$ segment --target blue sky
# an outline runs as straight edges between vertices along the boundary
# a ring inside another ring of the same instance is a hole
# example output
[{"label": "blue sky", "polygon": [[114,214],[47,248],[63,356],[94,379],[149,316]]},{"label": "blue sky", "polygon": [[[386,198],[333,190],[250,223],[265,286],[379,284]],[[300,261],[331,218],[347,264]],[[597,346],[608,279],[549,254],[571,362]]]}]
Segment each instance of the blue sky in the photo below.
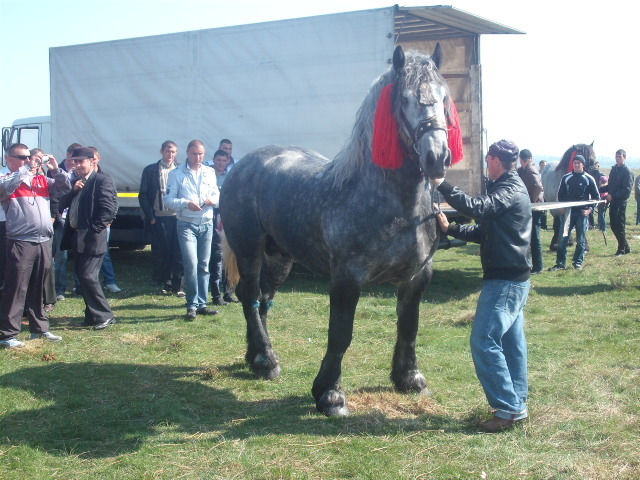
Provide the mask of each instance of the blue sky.
[{"label": "blue sky", "polygon": [[[511,138],[523,148],[530,148],[536,158],[561,155],[572,143],[594,143],[599,158],[612,158],[616,148],[625,148],[630,157],[640,157],[640,135],[636,134],[637,114],[640,110],[640,98],[637,94],[638,70],[634,61],[638,39],[634,31],[635,14],[630,3],[616,0],[602,3],[566,0],[527,2],[499,0],[462,0],[449,3],[455,7],[526,32],[522,35],[484,36],[481,40],[484,118],[490,142],[502,138]],[[0,0],[0,44],[3,50],[0,72],[0,123],[6,127],[16,118],[49,114],[48,48],[58,46],[151,35],[389,6],[392,1],[362,0],[287,1],[147,0]],[[410,3],[406,6],[425,5],[430,3]]]}]

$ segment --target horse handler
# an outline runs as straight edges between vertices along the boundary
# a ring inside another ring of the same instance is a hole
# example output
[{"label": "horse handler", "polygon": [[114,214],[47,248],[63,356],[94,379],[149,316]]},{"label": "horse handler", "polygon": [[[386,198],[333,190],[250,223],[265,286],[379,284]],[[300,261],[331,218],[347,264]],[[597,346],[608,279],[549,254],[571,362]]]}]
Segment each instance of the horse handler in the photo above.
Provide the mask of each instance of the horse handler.
[{"label": "horse handler", "polygon": [[502,140],[491,145],[486,158],[489,183],[486,196],[470,197],[443,179],[431,179],[431,183],[458,212],[473,218],[478,222],[474,225],[451,225],[443,213],[439,212],[437,217],[441,230],[451,236],[480,244],[480,252],[483,269],[483,285],[477,306],[470,341],[472,355],[477,375],[490,405],[495,411],[494,416],[482,424],[483,429],[489,432],[496,432],[507,429],[528,416],[527,404],[528,390],[527,346],[524,331],[524,308],[529,294],[531,265],[528,255],[531,237],[532,213],[530,198],[526,188],[515,169],[519,151],[512,141]]}]

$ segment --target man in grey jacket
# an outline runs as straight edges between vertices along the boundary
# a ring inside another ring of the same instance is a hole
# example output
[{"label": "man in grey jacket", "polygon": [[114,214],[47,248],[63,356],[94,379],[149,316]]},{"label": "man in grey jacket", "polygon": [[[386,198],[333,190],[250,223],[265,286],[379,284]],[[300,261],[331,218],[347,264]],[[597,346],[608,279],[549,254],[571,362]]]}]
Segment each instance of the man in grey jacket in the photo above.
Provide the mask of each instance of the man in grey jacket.
[{"label": "man in grey jacket", "polygon": [[43,304],[43,292],[45,272],[51,265],[52,258],[51,239],[53,235],[53,225],[50,214],[49,195],[59,195],[70,190],[70,184],[67,175],[60,169],[54,157],[49,155],[45,163],[55,178],[50,178],[37,173],[40,165],[30,161],[30,152],[27,146],[22,144],[14,144],[8,149],[7,158],[9,169],[12,173],[0,179],[0,201],[5,212],[7,236],[6,281],[0,307],[0,346],[11,348],[24,347],[24,343],[18,340],[23,312],[26,309],[32,339],[42,338],[52,341],[61,341],[62,337],[52,334],[49,330],[49,322],[45,314]]}]

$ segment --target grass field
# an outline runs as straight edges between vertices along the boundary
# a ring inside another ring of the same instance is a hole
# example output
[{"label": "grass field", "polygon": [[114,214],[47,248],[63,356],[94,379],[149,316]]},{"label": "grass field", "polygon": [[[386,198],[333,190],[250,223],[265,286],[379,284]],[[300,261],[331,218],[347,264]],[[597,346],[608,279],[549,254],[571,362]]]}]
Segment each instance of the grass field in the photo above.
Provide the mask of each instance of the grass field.
[{"label": "grass field", "polygon": [[[222,307],[217,318],[200,317],[194,322],[185,322],[183,300],[156,294],[150,284],[150,252],[111,251],[122,293],[109,295],[119,323],[101,332],[73,327],[82,317],[82,300],[72,295],[58,304],[51,317],[52,331],[64,336],[64,342],[28,341],[26,349],[0,350],[0,479],[443,479],[640,479],[640,227],[628,226],[632,255],[614,258],[615,240],[609,231],[607,247],[599,230],[589,231],[590,248],[583,271],[566,270],[534,276],[526,314],[526,329],[530,355],[530,420],[510,431],[494,435],[482,433],[478,426],[490,413],[473,369],[468,340],[482,277],[477,245],[437,252],[433,284],[424,296],[417,350],[422,370],[434,395],[430,397],[395,394],[388,379],[395,334],[395,290],[385,285],[367,289],[358,305],[353,343],[344,360],[343,381],[352,414],[349,418],[327,418],[317,413],[309,391],[326,346],[328,303],[326,280],[297,267],[276,298],[270,322],[272,340],[282,362],[282,375],[274,381],[255,380],[244,364],[244,322],[239,304]],[[555,256],[546,250],[545,267],[553,266]],[[630,201],[628,224],[635,218],[635,205]],[[543,241],[548,246],[551,233],[543,232]]]}]

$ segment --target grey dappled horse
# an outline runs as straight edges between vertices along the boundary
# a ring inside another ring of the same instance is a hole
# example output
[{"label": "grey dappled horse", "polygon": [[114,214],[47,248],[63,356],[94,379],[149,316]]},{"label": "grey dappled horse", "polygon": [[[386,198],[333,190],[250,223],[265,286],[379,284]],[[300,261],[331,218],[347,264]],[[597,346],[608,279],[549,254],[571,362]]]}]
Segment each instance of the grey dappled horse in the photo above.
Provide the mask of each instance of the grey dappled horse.
[{"label": "grey dappled horse", "polygon": [[[351,137],[332,162],[315,152],[301,147],[266,146],[246,155],[228,174],[220,200],[221,216],[228,244],[237,257],[237,268],[240,275],[236,293],[242,304],[247,324],[247,362],[258,377],[272,379],[280,374],[279,359],[271,344],[267,329],[267,315],[276,291],[289,274],[294,259],[313,271],[330,276],[330,303],[328,347],[312,389],[317,409],[327,415],[348,415],[345,394],[341,386],[341,361],[352,340],[355,311],[363,285],[387,282],[397,285],[397,338],[390,377],[399,391],[428,392],[425,377],[418,369],[415,346],[421,297],[432,276],[432,259],[439,241],[428,178],[443,177],[452,160],[447,141],[447,124],[451,111],[448,87],[438,71],[442,51],[438,44],[432,57],[395,48],[392,67],[374,83],[359,110]],[[387,141],[399,145],[403,154],[394,160],[387,157],[394,148],[376,150],[376,137],[389,136],[389,129],[383,129],[385,112],[377,103],[387,100],[388,117],[398,130]]]},{"label": "grey dappled horse", "polygon": [[[576,144],[567,149],[559,162],[549,162],[542,172],[541,176],[544,192],[544,202],[553,202],[557,201],[557,195],[562,177],[573,169],[573,160],[577,154],[584,156],[586,162],[585,171],[589,172],[596,160],[596,156],[593,148],[593,144]],[[559,232],[560,228],[559,219],[559,210],[550,210],[553,217],[553,236],[550,245],[550,250],[556,251],[559,240]]]}]

